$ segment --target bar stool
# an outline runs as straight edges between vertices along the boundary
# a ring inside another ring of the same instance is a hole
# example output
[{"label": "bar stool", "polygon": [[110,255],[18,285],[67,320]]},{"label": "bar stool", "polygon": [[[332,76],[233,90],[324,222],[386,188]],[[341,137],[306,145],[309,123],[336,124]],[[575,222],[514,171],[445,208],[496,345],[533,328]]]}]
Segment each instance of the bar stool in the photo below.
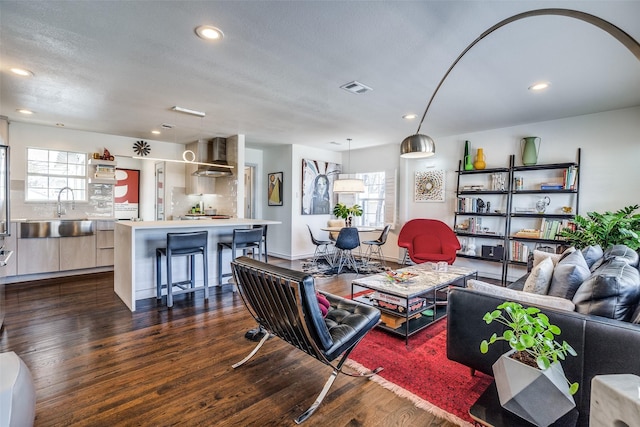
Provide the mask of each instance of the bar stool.
[{"label": "bar stool", "polygon": [[[194,292],[201,289],[204,289],[205,300],[209,298],[208,277],[207,246],[208,231],[201,231],[199,232],[171,233],[167,233],[167,244],[165,248],[156,248],[156,271],[157,299],[162,299],[162,288],[166,286],[167,290],[167,307],[173,307],[173,295]],[[189,257],[190,270],[189,274],[190,279],[178,282],[173,282],[172,273],[172,257],[186,256]],[[202,287],[195,287],[195,255],[202,254],[203,258],[203,271],[204,283]],[[167,285],[162,285],[161,276],[161,259],[164,254],[166,258]],[[177,291],[173,288],[180,288]]]},{"label": "bar stool", "polygon": [[266,224],[264,225],[254,225],[253,228],[255,229],[260,228],[263,230],[262,241],[262,248],[264,255],[264,261],[268,263],[267,244],[267,226]]},{"label": "bar stool", "polygon": [[234,229],[232,240],[231,242],[218,242],[218,284],[222,286],[222,278],[227,277],[232,275],[232,273],[222,273],[222,253],[224,249],[231,249],[232,253],[232,260],[236,258],[237,250],[242,250],[245,257],[250,248],[255,259],[255,253],[252,249],[258,249],[258,260],[262,257],[263,227],[258,228],[243,229]]}]

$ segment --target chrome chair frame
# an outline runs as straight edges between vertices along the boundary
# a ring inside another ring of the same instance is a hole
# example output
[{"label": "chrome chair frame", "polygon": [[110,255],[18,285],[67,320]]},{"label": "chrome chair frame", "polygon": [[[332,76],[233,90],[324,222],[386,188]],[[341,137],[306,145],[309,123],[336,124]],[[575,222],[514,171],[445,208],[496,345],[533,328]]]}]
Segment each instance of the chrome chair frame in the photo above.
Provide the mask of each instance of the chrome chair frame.
[{"label": "chrome chair frame", "polygon": [[351,266],[354,271],[358,274],[357,264],[353,253],[353,249],[357,248],[360,244],[358,232],[357,228],[353,227],[343,227],[340,231],[336,240],[333,265],[337,267],[337,274],[339,274],[344,266]]},{"label": "chrome chair frame", "polygon": [[312,265],[317,265],[317,260],[321,257],[325,259],[330,266],[333,262],[333,254],[329,247],[334,243],[329,240],[322,240],[316,239],[309,225],[307,224],[311,239],[312,243],[316,246],[312,260]]},{"label": "chrome chair frame", "polygon": [[318,306],[314,278],[308,274],[269,264],[246,257],[238,257],[232,263],[232,269],[239,293],[249,313],[267,332],[253,350],[242,360],[232,365],[234,369],[243,365],[254,356],[270,336],[275,336],[334,369],[313,404],[294,421],[299,425],[312,415],[322,402],[339,373],[355,377],[369,377],[381,371],[381,367],[365,373],[352,373],[343,371],[343,366],[350,353],[366,334],[380,322],[380,311],[374,307],[323,292],[331,305],[329,312],[324,319]]},{"label": "chrome chair frame", "polygon": [[382,247],[386,242],[388,234],[390,229],[390,225],[386,225],[377,240],[362,241],[362,244],[367,245],[363,258],[364,260],[363,262],[366,266],[370,261],[371,257],[376,254],[378,258],[382,261],[382,263],[386,268],[386,261],[383,254]]}]

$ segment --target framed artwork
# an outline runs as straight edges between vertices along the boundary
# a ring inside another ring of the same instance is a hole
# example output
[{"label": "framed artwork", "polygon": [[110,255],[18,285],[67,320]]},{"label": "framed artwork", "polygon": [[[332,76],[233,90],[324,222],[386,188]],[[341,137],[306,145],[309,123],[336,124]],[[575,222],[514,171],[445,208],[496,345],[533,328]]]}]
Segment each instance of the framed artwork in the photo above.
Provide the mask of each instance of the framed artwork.
[{"label": "framed artwork", "polygon": [[116,184],[114,188],[114,216],[118,219],[126,219],[139,218],[139,193],[140,171],[132,169],[122,169],[116,168]]},{"label": "framed artwork", "polygon": [[283,172],[277,172],[273,173],[268,173],[268,206],[283,206],[283,196],[282,192],[283,178]]},{"label": "framed artwork", "polygon": [[315,215],[320,214],[327,215],[331,213],[331,207],[333,182],[338,176],[341,171],[341,165],[334,163],[314,160],[302,159],[302,205],[301,210],[302,215]]},{"label": "framed artwork", "polygon": [[414,198],[415,202],[445,202],[445,177],[444,170],[429,170],[431,171],[415,172]]}]

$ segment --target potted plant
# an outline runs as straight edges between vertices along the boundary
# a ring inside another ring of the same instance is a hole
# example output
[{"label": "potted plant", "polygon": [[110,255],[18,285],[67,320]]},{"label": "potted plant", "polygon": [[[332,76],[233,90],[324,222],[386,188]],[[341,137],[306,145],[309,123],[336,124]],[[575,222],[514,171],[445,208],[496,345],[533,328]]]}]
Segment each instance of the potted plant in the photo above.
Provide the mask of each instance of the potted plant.
[{"label": "potted plant", "polygon": [[342,203],[337,203],[333,209],[333,214],[338,218],[343,218],[345,221],[347,227],[350,227],[352,224],[352,216],[361,216],[363,212],[361,207],[357,204],[352,205],[354,206],[348,207]]},{"label": "potted plant", "polygon": [[483,319],[487,324],[497,321],[507,327],[501,336],[495,333],[488,340],[483,340],[480,345],[480,352],[487,353],[489,345],[499,341],[507,341],[512,350],[502,355],[493,366],[494,376],[501,405],[511,412],[539,426],[546,426],[554,422],[576,406],[572,396],[577,392],[579,386],[577,382],[571,383],[566,379],[560,362],[569,355],[576,356],[576,351],[565,341],[559,342],[555,339],[561,332],[559,327],[550,323],[549,318],[536,307],[524,307],[519,303],[507,301],[497,306],[497,310],[484,314]]},{"label": "potted plant", "polygon": [[576,215],[573,221],[575,225],[575,229],[566,229],[561,232],[560,236],[566,239],[567,243],[581,249],[587,246],[599,244],[604,249],[616,244],[623,244],[634,250],[640,249],[640,214],[633,214],[640,206],[638,205],[631,205],[623,208],[613,213],[609,211],[602,213],[592,212],[588,212],[586,217]]}]

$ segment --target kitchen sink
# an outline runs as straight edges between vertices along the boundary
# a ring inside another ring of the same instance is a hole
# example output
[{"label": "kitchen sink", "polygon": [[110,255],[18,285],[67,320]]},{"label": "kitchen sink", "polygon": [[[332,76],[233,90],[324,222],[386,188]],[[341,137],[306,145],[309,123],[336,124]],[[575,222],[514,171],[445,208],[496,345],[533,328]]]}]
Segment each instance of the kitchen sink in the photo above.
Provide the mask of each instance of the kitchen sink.
[{"label": "kitchen sink", "polygon": [[89,220],[67,219],[57,219],[55,220],[30,220],[26,222],[19,223],[19,238],[77,237],[95,234],[95,230],[94,221]]}]

